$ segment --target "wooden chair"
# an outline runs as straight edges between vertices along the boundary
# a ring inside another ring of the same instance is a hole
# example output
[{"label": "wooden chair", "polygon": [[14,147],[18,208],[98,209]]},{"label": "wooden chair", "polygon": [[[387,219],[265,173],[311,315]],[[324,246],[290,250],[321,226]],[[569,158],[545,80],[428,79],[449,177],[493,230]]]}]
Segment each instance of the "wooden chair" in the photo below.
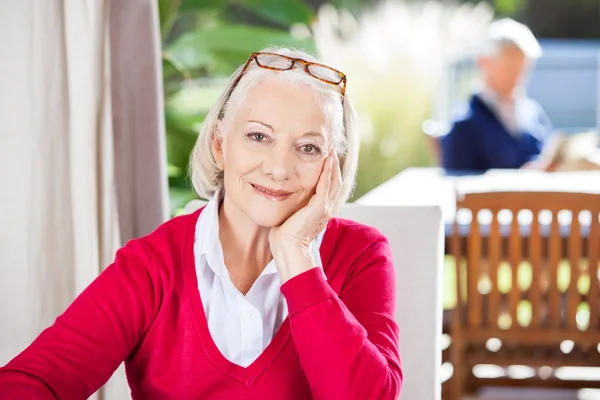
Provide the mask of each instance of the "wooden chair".
[{"label": "wooden chair", "polygon": [[[455,221],[451,244],[457,267],[456,277],[457,305],[452,313],[450,356],[454,369],[453,375],[449,382],[450,398],[460,400],[465,391],[473,392],[480,387],[489,385],[500,386],[600,387],[600,382],[564,381],[553,375],[551,368],[563,366],[600,366],[600,346],[599,289],[598,269],[600,246],[599,228],[600,195],[592,194],[556,192],[494,192],[465,194],[457,202],[457,216],[464,212],[471,213],[473,219],[465,226]],[[478,364],[491,364],[499,366],[524,365],[540,369],[536,375],[526,379],[494,378],[478,379],[474,376],[472,367]],[[519,223],[519,214],[528,209],[531,217],[530,223]],[[564,341],[572,341],[573,349],[566,354],[559,348]],[[566,223],[559,223],[564,209],[572,213],[572,219]],[[492,337],[496,344],[501,343],[501,348],[489,350],[486,344]],[[509,213],[513,219],[506,225],[501,219]],[[508,275],[509,288],[501,288]],[[531,279],[519,279],[527,276],[526,270],[530,271]],[[586,320],[585,303],[590,317]],[[590,221],[579,223],[587,216]],[[465,227],[469,232],[458,232]],[[481,223],[487,217],[489,224]],[[565,278],[570,272],[570,280]]]}]

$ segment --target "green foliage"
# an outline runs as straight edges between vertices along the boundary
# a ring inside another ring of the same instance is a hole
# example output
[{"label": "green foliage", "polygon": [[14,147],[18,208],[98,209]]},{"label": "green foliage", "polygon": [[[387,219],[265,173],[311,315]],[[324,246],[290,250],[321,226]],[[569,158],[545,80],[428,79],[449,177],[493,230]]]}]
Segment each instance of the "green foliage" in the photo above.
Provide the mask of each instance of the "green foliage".
[{"label": "green foliage", "polygon": [[314,44],[309,41],[293,39],[285,30],[243,25],[232,25],[224,24],[204,29],[200,29],[184,34],[166,48],[166,52],[183,64],[187,69],[203,71],[211,76],[222,76],[230,73],[247,59],[250,53],[269,46],[289,46],[303,49],[314,54]]},{"label": "green foliage", "polygon": [[224,10],[228,3],[227,1],[219,0],[183,0],[181,3],[180,12],[195,11],[213,11],[217,10],[221,11]]},{"label": "green foliage", "polygon": [[523,10],[527,7],[528,0],[494,0],[494,6],[498,13],[504,15],[510,15],[508,16],[514,15]]},{"label": "green foliage", "polygon": [[158,0],[159,19],[161,31],[161,36],[164,40],[174,23],[177,16],[180,5],[180,0]]},{"label": "green foliage", "polygon": [[[362,96],[362,100],[357,105],[364,117],[369,119],[371,135],[364,131],[360,150],[357,183],[352,200],[358,199],[374,188],[380,185],[408,167],[423,167],[432,165],[431,153],[426,138],[421,129],[422,122],[430,116],[430,95],[415,81],[398,79],[388,81],[378,89],[379,97],[368,97]],[[411,93],[410,97],[401,94]],[[391,93],[392,89],[400,94]]]},{"label": "green foliage", "polygon": [[243,7],[254,14],[281,26],[282,28],[286,28],[295,23],[301,23],[306,25],[310,25],[314,18],[314,12],[305,3],[300,0],[238,0],[232,2]]}]

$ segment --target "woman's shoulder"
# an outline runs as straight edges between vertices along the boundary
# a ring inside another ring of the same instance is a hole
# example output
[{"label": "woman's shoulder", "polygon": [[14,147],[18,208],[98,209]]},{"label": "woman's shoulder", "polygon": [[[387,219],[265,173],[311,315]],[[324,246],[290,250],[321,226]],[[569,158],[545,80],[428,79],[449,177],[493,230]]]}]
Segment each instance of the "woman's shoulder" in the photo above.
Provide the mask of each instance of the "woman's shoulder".
[{"label": "woman's shoulder", "polygon": [[374,227],[343,218],[331,218],[322,245],[322,257],[325,273],[332,287],[337,293],[341,293],[342,289],[352,277],[361,276],[361,272],[366,270],[373,271],[386,276],[394,276],[394,264],[391,249],[387,238],[380,230]]},{"label": "woman's shoulder", "polygon": [[376,244],[382,244],[387,245],[388,241],[385,235],[378,229],[372,226],[360,223],[352,220],[341,218],[332,218],[327,227],[327,231],[331,240],[333,241],[335,247],[343,247],[353,251],[362,252],[366,249]]},{"label": "woman's shoulder", "polygon": [[147,242],[154,242],[161,243],[167,240],[172,244],[184,241],[191,236],[193,238],[196,223],[200,214],[204,208],[204,207],[193,212],[176,216],[159,225],[154,231],[143,237],[141,239]]},{"label": "woman's shoulder", "polygon": [[161,224],[152,232],[139,238],[133,239],[126,244],[122,250],[127,249],[141,255],[149,261],[170,264],[173,262],[182,262],[186,253],[193,251],[193,246],[195,226],[202,209],[190,213],[174,217]]},{"label": "woman's shoulder", "polygon": [[357,238],[366,239],[372,239],[376,240],[385,239],[385,235],[375,227],[357,222],[349,219],[334,217],[336,218],[331,218],[330,222],[327,228],[329,230],[331,229],[335,231],[339,234],[356,236]]}]

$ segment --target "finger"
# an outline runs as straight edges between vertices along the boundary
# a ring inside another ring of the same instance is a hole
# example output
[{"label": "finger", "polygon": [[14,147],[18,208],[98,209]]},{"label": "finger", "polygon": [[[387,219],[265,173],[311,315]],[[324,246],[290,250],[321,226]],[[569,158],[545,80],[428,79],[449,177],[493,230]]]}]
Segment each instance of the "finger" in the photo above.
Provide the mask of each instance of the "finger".
[{"label": "finger", "polygon": [[319,180],[317,184],[316,193],[317,200],[323,204],[325,203],[329,194],[330,189],[331,185],[331,174],[333,163],[333,159],[330,155],[325,161]]},{"label": "finger", "polygon": [[330,200],[332,203],[336,203],[338,199],[341,194],[342,188],[342,183],[340,164],[339,159],[336,152],[334,154],[334,158],[332,170],[330,196]]},{"label": "finger", "polygon": [[307,204],[307,206],[314,206],[318,200],[317,194],[314,194],[310,199]]},{"label": "finger", "polygon": [[326,197],[321,205],[324,221],[330,218],[333,212],[334,207],[337,201],[337,196],[339,189],[339,165],[338,161],[337,156],[333,150],[330,156],[330,158],[329,179],[329,185],[328,185]]}]

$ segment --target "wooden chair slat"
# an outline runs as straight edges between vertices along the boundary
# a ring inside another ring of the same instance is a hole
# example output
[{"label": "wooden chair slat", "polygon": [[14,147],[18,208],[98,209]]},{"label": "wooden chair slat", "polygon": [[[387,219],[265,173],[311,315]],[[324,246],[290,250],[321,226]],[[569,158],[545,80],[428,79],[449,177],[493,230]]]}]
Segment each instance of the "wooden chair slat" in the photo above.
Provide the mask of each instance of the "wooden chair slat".
[{"label": "wooden chair slat", "polygon": [[482,239],[478,221],[478,215],[479,209],[472,211],[473,215],[469,235],[469,242],[467,264],[467,299],[468,319],[469,327],[478,328],[481,324],[482,309],[481,304],[481,297],[478,290],[478,286],[481,275],[480,264],[481,266]]},{"label": "wooden chair slat", "polygon": [[539,212],[534,212],[532,222],[528,249],[529,261],[531,265],[532,283],[529,292],[529,299],[531,303],[532,313],[531,328],[539,328],[542,323],[542,315],[543,311],[541,294],[542,276],[542,243],[540,229],[539,216]]},{"label": "wooden chair slat", "polygon": [[464,322],[462,319],[462,310],[464,302],[463,296],[462,273],[462,262],[463,254],[461,246],[461,240],[459,232],[458,223],[454,221],[453,228],[453,232],[451,240],[451,249],[455,264],[455,272],[456,276],[455,280],[456,292],[456,305],[453,311],[453,319],[451,322],[454,327],[453,330],[459,329]]},{"label": "wooden chair slat", "polygon": [[509,258],[512,274],[511,288],[509,294],[509,306],[508,308],[513,328],[518,328],[517,317],[517,310],[521,294],[518,282],[518,272],[520,263],[522,259],[522,238],[520,232],[519,222],[517,216],[519,210],[511,209],[513,216],[509,238]]},{"label": "wooden chair slat", "polygon": [[557,211],[553,212],[550,231],[549,246],[549,279],[547,291],[548,295],[549,325],[553,327],[558,327],[561,325],[560,314],[560,295],[558,285],[558,268],[560,263],[562,242],[561,242],[559,222],[558,221]]},{"label": "wooden chair slat", "polygon": [[589,292],[587,297],[590,309],[590,323],[587,329],[595,331],[600,328],[599,301],[599,286],[598,265],[600,261],[599,257],[600,253],[600,233],[599,210],[592,210],[592,222],[590,228],[587,244],[588,264],[588,272],[590,280],[590,285]]},{"label": "wooden chair slat", "polygon": [[580,274],[580,264],[582,245],[580,224],[579,223],[579,210],[573,210],[569,236],[568,241],[569,250],[568,250],[570,266],[570,277],[568,289],[566,290],[567,303],[565,320],[567,329],[576,330],[577,328],[577,321],[576,319],[578,306],[580,302],[580,297],[578,289],[578,285]]},{"label": "wooden chair slat", "polygon": [[488,243],[489,263],[489,268],[488,272],[490,281],[490,286],[487,327],[497,327],[500,308],[500,293],[498,285],[498,268],[500,263],[502,243],[500,235],[500,226],[497,212],[493,212],[493,216]]}]

